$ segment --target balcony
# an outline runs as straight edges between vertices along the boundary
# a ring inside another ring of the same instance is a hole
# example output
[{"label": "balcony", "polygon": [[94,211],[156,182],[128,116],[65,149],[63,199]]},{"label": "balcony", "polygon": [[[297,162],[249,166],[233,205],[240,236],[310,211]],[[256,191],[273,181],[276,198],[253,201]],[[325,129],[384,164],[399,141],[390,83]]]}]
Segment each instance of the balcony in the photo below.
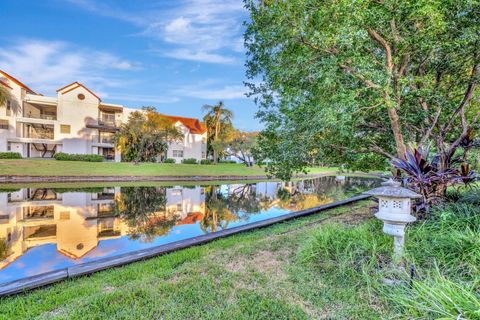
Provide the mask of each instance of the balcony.
[{"label": "balcony", "polygon": [[[113,133],[110,134],[112,134],[111,136],[107,135],[92,135],[91,138],[92,145],[102,147],[113,147]],[[109,132],[108,132],[106,133],[111,133]]]},{"label": "balcony", "polygon": [[100,125],[114,127],[120,127],[122,122],[119,120],[110,119],[106,118],[99,118],[98,120],[98,124]]},{"label": "balcony", "polygon": [[37,104],[34,104],[25,102],[23,108],[23,118],[37,119],[46,120],[50,120],[54,121],[57,120],[57,106]]},{"label": "balcony", "polygon": [[99,118],[95,120],[91,120],[85,125],[89,128],[92,128],[106,131],[110,132],[114,132],[118,131],[122,123],[120,120],[116,120],[101,118]]},{"label": "balcony", "polygon": [[49,140],[53,140],[54,138],[54,126],[52,125],[36,124],[30,123],[32,124],[25,124],[24,123],[22,132],[23,130],[22,138],[37,139]]}]

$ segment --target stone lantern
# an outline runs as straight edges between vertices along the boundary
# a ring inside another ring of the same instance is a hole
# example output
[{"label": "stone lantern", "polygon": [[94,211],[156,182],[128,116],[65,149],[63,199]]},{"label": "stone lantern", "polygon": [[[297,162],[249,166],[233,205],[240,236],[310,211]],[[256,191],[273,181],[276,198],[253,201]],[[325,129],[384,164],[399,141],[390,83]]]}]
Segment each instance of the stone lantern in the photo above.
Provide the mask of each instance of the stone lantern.
[{"label": "stone lantern", "polygon": [[376,217],[384,222],[383,232],[394,237],[394,263],[397,264],[401,261],[403,254],[405,234],[405,228],[408,223],[413,222],[417,219],[409,213],[411,213],[411,199],[420,198],[420,195],[408,189],[401,187],[400,183],[391,179],[381,184],[382,186],[366,192],[364,193],[378,198],[379,202],[379,210],[375,215]]}]

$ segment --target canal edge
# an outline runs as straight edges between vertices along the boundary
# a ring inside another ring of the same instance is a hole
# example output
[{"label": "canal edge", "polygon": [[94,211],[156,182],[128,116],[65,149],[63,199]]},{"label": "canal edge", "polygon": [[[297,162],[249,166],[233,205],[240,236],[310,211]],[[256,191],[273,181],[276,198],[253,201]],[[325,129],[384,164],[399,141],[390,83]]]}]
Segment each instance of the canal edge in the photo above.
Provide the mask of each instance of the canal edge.
[{"label": "canal edge", "polygon": [[360,195],[343,200],[338,201],[308,209],[289,213],[281,216],[255,222],[209,234],[206,234],[161,245],[150,248],[138,250],[131,252],[115,256],[84,263],[61,269],[13,281],[0,285],[0,297],[16,294],[42,287],[68,279],[90,274],[107,269],[121,266],[177,251],[183,249],[204,244],[233,235],[266,227],[282,222],[311,215],[326,210],[349,204],[370,198],[370,195]]}]

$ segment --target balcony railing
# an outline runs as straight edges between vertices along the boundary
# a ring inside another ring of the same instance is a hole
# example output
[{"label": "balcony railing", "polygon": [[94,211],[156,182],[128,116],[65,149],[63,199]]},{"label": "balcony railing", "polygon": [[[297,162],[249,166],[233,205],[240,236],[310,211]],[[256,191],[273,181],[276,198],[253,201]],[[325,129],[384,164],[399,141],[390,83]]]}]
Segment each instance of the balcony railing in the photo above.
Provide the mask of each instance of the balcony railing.
[{"label": "balcony railing", "polygon": [[57,120],[57,115],[55,114],[28,114],[23,116],[26,118],[36,119],[51,120]]},{"label": "balcony railing", "polygon": [[101,125],[113,127],[120,127],[121,123],[121,121],[120,120],[116,120],[105,118],[99,118],[98,120],[98,124]]},{"label": "balcony railing", "polygon": [[40,139],[49,139],[53,140],[54,138],[54,133],[53,131],[45,132],[38,132],[33,131],[29,132],[26,132],[23,137],[23,138]]},{"label": "balcony railing", "polygon": [[94,143],[108,144],[112,144],[113,142],[113,137],[97,135],[93,135],[92,137],[91,135],[91,141]]}]

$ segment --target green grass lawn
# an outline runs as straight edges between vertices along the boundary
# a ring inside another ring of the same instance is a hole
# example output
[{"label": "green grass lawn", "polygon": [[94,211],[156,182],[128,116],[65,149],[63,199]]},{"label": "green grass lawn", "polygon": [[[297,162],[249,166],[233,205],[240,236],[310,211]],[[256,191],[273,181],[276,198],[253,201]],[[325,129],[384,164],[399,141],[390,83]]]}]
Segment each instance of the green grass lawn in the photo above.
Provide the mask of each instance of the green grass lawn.
[{"label": "green grass lawn", "polygon": [[[195,165],[189,164],[173,164],[143,163],[136,165],[130,163],[98,162],[62,161],[34,159],[23,159],[19,160],[0,160],[0,175],[18,175],[41,176],[260,176],[265,174],[264,169],[257,166],[249,168],[242,164]],[[336,168],[321,167],[323,168],[311,168],[309,173],[314,174],[334,172],[338,169]]]},{"label": "green grass lawn", "polygon": [[191,248],[130,265],[63,282],[25,294],[0,299],[0,319],[407,319],[480,319],[480,276],[479,267],[480,257],[478,233],[480,227],[479,196],[472,200],[459,199],[436,212],[431,220],[408,227],[406,248],[409,261],[415,263],[419,277],[410,288],[406,274],[396,275],[406,279],[405,285],[393,288],[382,284],[382,278],[391,274],[388,264],[393,240],[383,234],[380,222],[372,218],[373,201],[365,201],[323,212],[319,214],[219,240],[206,245]]}]

